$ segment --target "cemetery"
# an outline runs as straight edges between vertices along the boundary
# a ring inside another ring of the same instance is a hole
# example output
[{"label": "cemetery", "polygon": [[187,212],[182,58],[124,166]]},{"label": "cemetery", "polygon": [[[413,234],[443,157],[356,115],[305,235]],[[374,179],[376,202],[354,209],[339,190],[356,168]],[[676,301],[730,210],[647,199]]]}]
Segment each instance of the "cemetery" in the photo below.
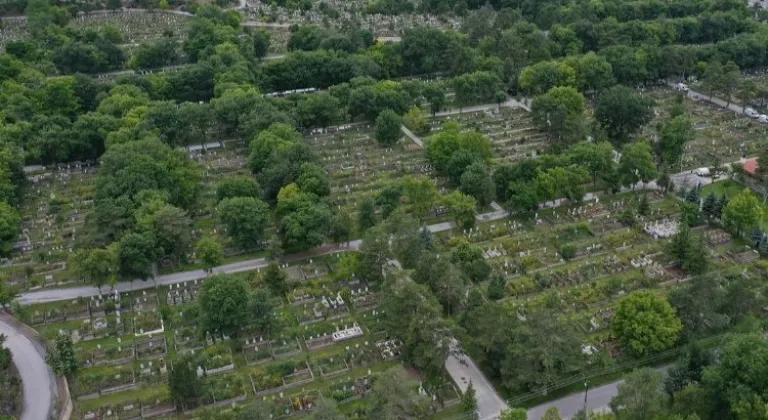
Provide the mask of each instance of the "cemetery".
[{"label": "cemetery", "polygon": [[[703,167],[710,167],[738,161],[743,158],[756,156],[759,151],[767,145],[766,140],[768,133],[768,126],[743,115],[739,115],[730,110],[722,108],[706,101],[702,98],[698,100],[686,96],[684,103],[687,114],[693,123],[696,135],[694,140],[685,144],[682,162],[677,166],[677,170],[685,170]],[[655,120],[645,127],[644,134],[648,139],[656,139],[659,135],[656,129],[657,122],[661,122],[668,118],[668,110],[677,94],[669,88],[655,88],[648,91],[648,95],[657,101]],[[692,88],[701,89],[700,85]]]}]

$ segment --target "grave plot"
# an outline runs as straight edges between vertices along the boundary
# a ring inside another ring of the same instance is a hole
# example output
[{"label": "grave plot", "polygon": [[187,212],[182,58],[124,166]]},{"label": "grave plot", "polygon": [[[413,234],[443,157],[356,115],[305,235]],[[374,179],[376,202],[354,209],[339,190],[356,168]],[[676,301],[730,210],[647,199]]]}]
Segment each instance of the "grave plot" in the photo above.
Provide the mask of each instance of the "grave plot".
[{"label": "grave plot", "polygon": [[83,369],[79,371],[74,383],[70,384],[72,395],[78,399],[90,399],[105,395],[133,388],[137,386],[137,380],[136,373],[132,364],[123,364],[125,365],[105,366]]},{"label": "grave plot", "polygon": [[330,378],[338,376],[348,372],[350,368],[344,357],[339,354],[335,354],[329,356],[314,360],[312,364],[321,377],[326,378]]},{"label": "grave plot", "polygon": [[209,406],[218,407],[230,406],[236,402],[245,400],[248,396],[248,387],[247,380],[240,375],[236,374],[229,374],[209,377],[204,380],[201,392],[202,399],[201,404]]},{"label": "grave plot", "polygon": [[197,298],[199,286],[197,280],[194,281],[178,283],[174,285],[170,285],[166,293],[166,303],[171,306],[189,304],[194,302]]},{"label": "grave plot", "polygon": [[308,351],[314,351],[344,341],[364,336],[362,328],[351,318],[345,318],[332,321],[325,321],[309,325],[305,325],[301,335]]},{"label": "grave plot", "polygon": [[372,385],[370,375],[353,378],[349,377],[332,381],[329,387],[330,397],[334,399],[339,405],[362,398],[366,394],[370,391]]},{"label": "grave plot", "polygon": [[202,350],[205,346],[205,340],[201,338],[199,333],[195,328],[189,327],[186,327],[174,330],[173,341],[175,352],[179,354],[193,353],[197,351]]},{"label": "grave plot", "polygon": [[70,164],[61,164],[51,169],[29,174],[28,179],[30,184],[19,208],[22,219],[22,232],[17,243],[13,244],[13,252],[10,259],[0,261],[0,272],[7,276],[11,284],[29,287],[50,285],[69,280],[67,269],[67,260],[83,227],[85,216],[92,206],[95,171],[92,162],[74,162]]},{"label": "grave plot", "polygon": [[527,111],[520,109],[503,108],[499,110],[494,110],[470,112],[443,117],[433,118],[429,121],[432,132],[439,132],[441,127],[445,122],[454,121],[462,125],[465,129],[478,131],[487,136],[494,146],[494,155],[501,163],[513,163],[526,158],[533,158],[539,155],[548,146],[545,135],[537,130],[533,125],[532,119]]},{"label": "grave plot", "polygon": [[122,338],[109,338],[78,343],[75,347],[78,360],[85,367],[91,367],[105,365],[117,365],[129,363],[135,358],[135,349],[132,340],[124,342]]},{"label": "grave plot", "polygon": [[253,367],[250,371],[250,378],[253,391],[258,396],[266,395],[290,388],[307,384],[315,380],[314,375],[308,362],[304,360],[299,361],[288,359]]},{"label": "grave plot", "polygon": [[373,308],[367,311],[357,313],[356,317],[364,329],[364,330],[371,334],[381,334],[385,333],[385,329],[381,321],[384,313],[382,310]]},{"label": "grave plot", "polygon": [[136,357],[139,359],[156,359],[164,357],[167,354],[168,350],[166,338],[162,335],[153,337],[150,335],[136,339],[134,343]]},{"label": "grave plot", "polygon": [[[685,145],[682,166],[683,170],[711,166],[716,163],[720,164],[738,161],[743,155],[755,156],[761,148],[766,147],[766,140],[768,133],[768,126],[703,100],[696,100],[686,97],[685,102],[686,111],[692,122],[696,131],[696,138]],[[657,117],[646,127],[644,135],[651,140],[659,139],[656,130],[657,123],[663,123],[668,117],[667,111],[673,102],[675,93],[668,88],[651,90],[649,94],[657,100]],[[696,90],[701,87],[691,87]]]},{"label": "grave plot", "polygon": [[281,337],[274,340],[266,340],[262,337],[257,338],[246,338],[244,341],[243,354],[248,364],[259,364],[282,358],[287,358],[295,356],[301,353],[302,349],[298,339],[292,338]]},{"label": "grave plot", "polygon": [[344,28],[345,22],[360,22],[360,26],[371,30],[378,37],[389,37],[401,35],[404,30],[419,26],[428,26],[437,28],[458,30],[461,26],[460,18],[417,13],[393,15],[371,14],[366,11],[366,1],[359,0],[345,1],[340,0],[312,1],[313,5],[312,10],[301,10],[282,7],[266,1],[250,1],[245,11],[252,20],[265,20],[269,22],[296,24],[309,24],[340,29]]},{"label": "grave plot", "polygon": [[161,11],[153,12],[144,12],[129,9],[118,11],[74,16],[70,21],[70,25],[82,28],[100,30],[108,26],[114,27],[122,34],[125,43],[130,44],[157,39],[166,35],[171,35],[175,38],[181,39],[186,33],[187,26],[191,21],[191,17],[173,13],[166,13]]},{"label": "grave plot", "polygon": [[209,347],[201,351],[198,357],[199,365],[197,371],[198,377],[207,376],[211,376],[228,372],[233,371],[235,366],[232,352],[228,346],[224,344],[218,344]]},{"label": "grave plot", "polygon": [[362,198],[376,194],[388,184],[407,175],[431,175],[432,168],[425,159],[423,151],[419,147],[404,139],[391,148],[382,148],[375,141],[372,125],[366,124],[356,124],[323,130],[317,130],[305,136],[307,143],[317,150],[320,162],[329,174],[331,189],[331,203],[339,209],[343,208],[352,213],[356,211],[356,207]]}]

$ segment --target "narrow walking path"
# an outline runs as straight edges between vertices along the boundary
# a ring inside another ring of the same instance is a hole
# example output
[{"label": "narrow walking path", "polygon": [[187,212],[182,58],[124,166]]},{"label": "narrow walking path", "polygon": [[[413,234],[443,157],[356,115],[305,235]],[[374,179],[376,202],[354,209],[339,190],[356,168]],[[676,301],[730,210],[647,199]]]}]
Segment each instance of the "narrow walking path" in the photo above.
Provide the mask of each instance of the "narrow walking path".
[{"label": "narrow walking path", "polygon": [[419,137],[404,125],[401,125],[401,131],[415,143],[420,147],[422,148],[424,147],[422,139]]},{"label": "narrow walking path", "polygon": [[[466,391],[471,381],[476,392],[476,396],[478,407],[479,420],[494,420],[498,419],[501,412],[509,408],[506,403],[498,394],[482,372],[471,358],[465,354],[452,351],[445,363],[445,367],[454,382],[458,385],[462,392]],[[454,348],[459,344],[455,341]]]},{"label": "narrow walking path", "polygon": [[0,334],[6,335],[5,347],[11,351],[13,362],[21,376],[24,401],[24,409],[21,416],[21,420],[43,420],[49,418],[53,407],[53,400],[55,393],[55,380],[45,360],[44,350],[39,344],[35,343],[29,338],[8,319],[8,315],[0,314]]}]

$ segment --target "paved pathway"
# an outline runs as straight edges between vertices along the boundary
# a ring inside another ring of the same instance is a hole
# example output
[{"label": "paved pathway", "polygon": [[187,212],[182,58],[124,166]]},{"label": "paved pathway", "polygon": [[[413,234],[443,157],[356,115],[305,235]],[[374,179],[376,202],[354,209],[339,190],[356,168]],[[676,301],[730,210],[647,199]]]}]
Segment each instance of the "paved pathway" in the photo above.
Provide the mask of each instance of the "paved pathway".
[{"label": "paved pathway", "polygon": [[476,396],[478,407],[479,420],[494,420],[498,419],[501,412],[509,408],[505,401],[499,396],[491,384],[477,366],[474,361],[465,354],[456,352],[452,352],[447,359],[445,363],[446,369],[453,380],[459,387],[462,392],[466,391],[471,381],[476,392]]},{"label": "paved pathway", "polygon": [[446,111],[436,112],[435,117],[454,115],[463,113],[483,111],[496,109],[500,107],[517,108],[521,108],[530,112],[530,108],[524,103],[520,102],[513,98],[510,98],[499,106],[499,104],[484,104],[453,109]]},{"label": "paved pathway", "polygon": [[[724,108],[728,107],[727,108],[741,115],[744,111],[742,107],[732,102],[728,102],[722,99],[712,96],[710,99],[710,95],[695,91],[689,88],[687,95],[690,98],[696,100],[701,100],[710,102]],[[671,82],[667,82],[668,85],[673,88],[677,85],[677,83]]]},{"label": "paved pathway", "polygon": [[423,148],[424,146],[421,138],[419,137],[404,125],[401,125],[401,131],[415,143],[420,147]]},{"label": "paved pathway", "polygon": [[24,400],[24,409],[21,416],[21,420],[43,420],[49,418],[52,407],[55,385],[52,374],[45,361],[42,350],[11,323],[6,321],[3,315],[0,319],[0,334],[6,335],[5,347],[11,351],[13,362],[18,370],[22,379],[22,385]]}]

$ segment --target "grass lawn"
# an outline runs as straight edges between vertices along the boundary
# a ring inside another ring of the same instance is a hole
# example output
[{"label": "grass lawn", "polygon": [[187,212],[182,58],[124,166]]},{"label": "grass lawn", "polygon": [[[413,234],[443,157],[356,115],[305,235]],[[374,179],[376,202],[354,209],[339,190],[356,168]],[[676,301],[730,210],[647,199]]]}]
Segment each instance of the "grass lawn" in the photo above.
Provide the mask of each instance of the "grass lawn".
[{"label": "grass lawn", "polygon": [[[719,182],[707,185],[702,188],[701,197],[705,198],[710,192],[714,192],[719,198],[725,193],[729,198],[735,196],[742,192],[746,187],[743,185],[730,180]],[[763,204],[763,220],[760,227],[764,230],[768,230],[768,204]]]}]

